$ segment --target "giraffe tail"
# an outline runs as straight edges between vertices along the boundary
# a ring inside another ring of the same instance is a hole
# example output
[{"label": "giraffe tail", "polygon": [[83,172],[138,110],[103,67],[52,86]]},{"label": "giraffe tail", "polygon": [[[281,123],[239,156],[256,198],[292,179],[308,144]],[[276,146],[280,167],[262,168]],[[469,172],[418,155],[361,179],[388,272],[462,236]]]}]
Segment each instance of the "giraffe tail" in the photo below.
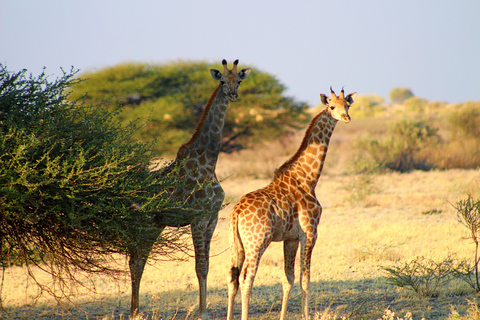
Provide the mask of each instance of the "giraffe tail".
[{"label": "giraffe tail", "polygon": [[231,255],[231,266],[229,272],[229,277],[228,282],[233,284],[238,289],[240,272],[241,272],[245,258],[245,254],[243,245],[238,228],[238,215],[234,211],[231,217],[229,228],[229,236]]}]

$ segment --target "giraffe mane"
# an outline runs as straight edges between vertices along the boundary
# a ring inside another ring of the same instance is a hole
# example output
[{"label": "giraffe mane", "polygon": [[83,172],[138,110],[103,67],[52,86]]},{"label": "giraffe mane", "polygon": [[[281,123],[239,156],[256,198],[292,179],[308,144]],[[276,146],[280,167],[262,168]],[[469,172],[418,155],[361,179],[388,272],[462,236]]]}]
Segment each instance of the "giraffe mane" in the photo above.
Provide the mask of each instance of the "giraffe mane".
[{"label": "giraffe mane", "polygon": [[297,161],[301,154],[306,148],[308,144],[308,138],[311,134],[311,132],[316,125],[318,121],[318,119],[328,110],[326,109],[322,111],[311,120],[306,131],[300,146],[294,155],[288,160],[278,168],[275,170],[274,175],[274,179],[275,179],[288,170],[293,163]]},{"label": "giraffe mane", "polygon": [[194,131],[190,140],[183,144],[179,149],[177,153],[177,157],[187,148],[193,144],[196,140],[200,134],[202,128],[204,124],[211,107],[215,98],[217,95],[220,89],[222,84],[220,82],[217,88],[216,88],[207,102],[205,106],[204,110]]}]

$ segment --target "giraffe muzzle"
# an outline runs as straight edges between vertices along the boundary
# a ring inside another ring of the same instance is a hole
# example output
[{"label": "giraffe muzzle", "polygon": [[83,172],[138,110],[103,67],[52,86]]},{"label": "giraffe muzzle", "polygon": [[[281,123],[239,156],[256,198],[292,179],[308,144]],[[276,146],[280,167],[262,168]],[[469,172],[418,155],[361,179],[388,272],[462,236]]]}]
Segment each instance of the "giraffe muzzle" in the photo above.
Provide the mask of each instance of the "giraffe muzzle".
[{"label": "giraffe muzzle", "polygon": [[238,94],[236,93],[232,93],[228,95],[228,99],[232,102],[236,101],[238,98]]},{"label": "giraffe muzzle", "polygon": [[341,118],[344,123],[349,123],[351,119],[349,115],[347,114],[342,114]]}]

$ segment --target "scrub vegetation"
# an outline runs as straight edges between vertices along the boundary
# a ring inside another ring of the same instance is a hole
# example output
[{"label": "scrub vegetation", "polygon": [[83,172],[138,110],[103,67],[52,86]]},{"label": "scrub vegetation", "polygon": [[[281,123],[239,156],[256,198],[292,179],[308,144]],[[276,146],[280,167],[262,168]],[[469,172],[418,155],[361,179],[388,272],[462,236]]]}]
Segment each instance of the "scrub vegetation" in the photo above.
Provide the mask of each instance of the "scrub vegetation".
[{"label": "scrub vegetation", "polygon": [[[415,96],[410,89],[401,88],[391,93],[389,103],[376,95],[359,95],[349,112],[353,120],[347,125],[339,123],[332,137],[324,169],[316,191],[323,210],[318,240],[312,256],[311,299],[311,316],[315,319],[473,319],[479,318],[478,236],[480,215],[480,102],[470,101],[458,104],[431,102]],[[28,267],[5,261],[1,299],[1,316],[6,319],[33,318],[128,319],[130,295],[129,276],[121,273],[115,278],[98,275],[78,275],[84,282],[68,284],[69,298],[56,298],[44,293],[45,288],[55,288],[56,281],[41,269],[41,265]],[[305,129],[303,115],[299,113],[287,130],[276,133],[275,139],[262,139],[260,135],[243,136],[242,147],[222,153],[219,158],[217,174],[226,193],[226,205],[222,211],[212,243],[207,302],[211,319],[222,319],[226,316],[227,295],[226,278],[229,258],[228,243],[228,220],[233,205],[243,194],[264,186],[271,181],[274,171],[297,150]],[[186,253],[181,257],[186,261],[150,261],[142,280],[140,309],[144,319],[191,319],[196,317],[198,291],[193,258]],[[283,274],[282,243],[273,243],[263,255],[253,289],[250,315],[252,319],[277,319],[280,312]],[[291,295],[288,318],[301,319],[300,305],[301,295],[297,280]],[[125,255],[115,254],[104,265],[129,268]],[[304,112],[307,121],[319,108],[312,108]],[[32,275],[47,287],[32,286]],[[235,318],[240,316],[240,299],[236,299]],[[14,134],[4,125],[1,133],[8,137]],[[260,120],[254,108],[247,114]],[[157,158],[156,163],[163,165],[165,160]],[[240,115],[233,112],[232,123]],[[113,111],[107,102],[104,110]],[[4,155],[0,158],[4,162],[10,158]],[[240,100],[230,107],[237,108]],[[201,79],[210,79],[207,73]],[[189,129],[180,135],[188,135]]]}]

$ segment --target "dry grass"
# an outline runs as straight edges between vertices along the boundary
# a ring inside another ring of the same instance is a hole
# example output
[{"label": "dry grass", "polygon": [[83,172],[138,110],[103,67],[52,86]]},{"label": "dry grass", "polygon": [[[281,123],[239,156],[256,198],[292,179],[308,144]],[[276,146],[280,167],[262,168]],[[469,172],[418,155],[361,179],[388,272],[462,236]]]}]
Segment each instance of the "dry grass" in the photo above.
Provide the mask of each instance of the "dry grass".
[{"label": "dry grass", "polygon": [[[431,319],[446,318],[453,310],[462,314],[470,307],[469,300],[478,303],[479,299],[467,285],[460,282],[452,282],[441,289],[437,298],[421,298],[409,291],[388,285],[385,280],[386,273],[380,267],[405,262],[418,255],[440,260],[454,253],[460,258],[473,258],[474,246],[466,238],[469,232],[456,220],[456,212],[450,204],[466,197],[468,193],[478,197],[480,193],[480,170],[459,170],[359,175],[351,174],[355,156],[351,150],[351,140],[362,135],[363,119],[348,125],[339,124],[334,134],[324,170],[317,188],[317,196],[324,209],[319,231],[319,238],[313,254],[311,284],[311,315],[318,319],[394,319],[398,316],[410,319]],[[223,319],[226,314],[227,297],[226,276],[229,261],[227,225],[231,208],[241,195],[266,185],[270,180],[274,170],[295,151],[301,139],[300,135],[252,150],[247,150],[235,155],[220,155],[218,173],[230,205],[220,212],[220,218],[212,244],[208,302],[211,319]],[[38,297],[38,291],[19,266],[6,269],[1,297],[4,309],[1,313],[1,319],[70,319],[75,316],[81,319],[126,319],[129,312],[130,288],[128,277],[115,281],[99,277],[90,279],[95,285],[95,292],[80,288],[73,288],[72,303],[66,303],[63,309],[46,297]],[[194,258],[184,262],[155,263],[146,267],[141,286],[141,311],[145,314],[144,319],[190,319],[196,317],[197,282],[194,270]],[[282,243],[273,243],[263,256],[253,291],[250,314],[253,319],[277,319],[281,304],[283,268]],[[289,318],[300,319],[300,293],[297,281],[290,299]],[[369,124],[370,132],[383,133],[383,118]],[[235,316],[239,318],[240,302],[238,298]],[[123,257],[118,262],[127,265]]]},{"label": "dry grass", "polygon": [[[369,195],[368,206],[347,201],[351,194],[349,188],[352,177],[347,175],[322,175],[317,191],[318,197],[324,208],[317,245],[313,253],[312,276],[311,312],[317,316],[336,315],[351,318],[381,318],[386,308],[400,315],[411,311],[414,319],[446,317],[453,306],[460,314],[468,308],[468,299],[476,301],[476,296],[467,286],[457,281],[442,289],[437,299],[418,298],[413,293],[387,285],[384,278],[386,274],[378,267],[408,260],[415,256],[424,256],[436,259],[446,258],[448,254],[456,253],[459,258],[472,258],[473,246],[466,240],[467,230],[456,221],[456,214],[450,204],[464,197],[467,193],[480,194],[480,170],[451,170],[450,171],[416,172],[405,174],[392,173],[375,176],[373,183],[379,192]],[[142,281],[141,294],[142,310],[148,314],[147,319],[184,319],[195,314],[197,288],[193,258],[186,262],[162,263],[148,266]],[[46,298],[36,299],[36,289],[18,266],[6,271],[2,299],[6,312],[2,312],[2,318],[49,318],[54,314],[61,318],[62,310]],[[78,287],[73,301],[89,313],[87,314],[72,306],[71,311],[79,318],[99,319],[127,317],[129,305],[129,278],[117,281],[93,279],[96,286],[96,294]],[[283,273],[282,247],[280,243],[273,243],[262,259],[253,293],[251,311],[253,319],[277,318],[281,301],[281,284]],[[212,246],[208,301],[211,319],[223,318],[226,313],[226,274],[228,262],[227,226],[231,205],[222,211]],[[222,183],[232,204],[244,193],[266,185],[267,179],[227,179]],[[300,293],[297,284],[291,295],[290,317],[300,318]],[[65,318],[73,318],[67,314]]]}]

